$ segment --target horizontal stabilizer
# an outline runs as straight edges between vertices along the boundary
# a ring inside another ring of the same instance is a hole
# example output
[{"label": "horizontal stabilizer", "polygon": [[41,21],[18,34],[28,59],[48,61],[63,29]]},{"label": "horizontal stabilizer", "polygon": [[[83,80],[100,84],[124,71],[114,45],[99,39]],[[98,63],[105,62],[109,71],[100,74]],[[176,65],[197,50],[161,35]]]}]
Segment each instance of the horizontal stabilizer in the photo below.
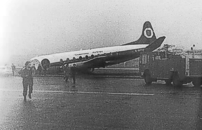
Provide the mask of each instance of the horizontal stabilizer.
[{"label": "horizontal stabilizer", "polygon": [[152,51],[160,47],[163,42],[165,38],[165,36],[161,37],[156,40],[150,44],[145,48],[145,51],[148,52]]}]

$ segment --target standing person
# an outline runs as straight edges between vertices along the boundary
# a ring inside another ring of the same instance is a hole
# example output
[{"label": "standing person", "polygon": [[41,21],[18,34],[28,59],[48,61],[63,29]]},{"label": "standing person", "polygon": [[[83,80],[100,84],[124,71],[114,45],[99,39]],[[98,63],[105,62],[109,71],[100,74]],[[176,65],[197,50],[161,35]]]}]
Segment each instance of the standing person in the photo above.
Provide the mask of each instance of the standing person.
[{"label": "standing person", "polygon": [[29,93],[28,95],[31,100],[31,94],[33,90],[33,77],[32,73],[33,74],[31,66],[30,68],[30,63],[28,60],[25,64],[25,66],[20,72],[22,79],[23,77],[23,83],[22,81],[23,85],[23,91],[24,101],[26,101],[27,91],[29,86]]},{"label": "standing person", "polygon": [[41,75],[42,71],[42,69],[41,65],[39,65],[37,71],[38,71],[38,75]]},{"label": "standing person", "polygon": [[75,84],[75,82],[76,78],[75,80],[76,72],[76,67],[74,66],[70,68],[70,73],[73,80],[73,84]]},{"label": "standing person", "polygon": [[64,70],[64,81],[67,82],[68,82],[69,79],[70,69],[67,63],[63,68]]},{"label": "standing person", "polygon": [[43,75],[46,76],[47,68],[45,67],[44,66]]},{"label": "standing person", "polygon": [[14,64],[12,63],[11,67],[12,69],[12,73],[14,77],[14,73],[16,68]]}]

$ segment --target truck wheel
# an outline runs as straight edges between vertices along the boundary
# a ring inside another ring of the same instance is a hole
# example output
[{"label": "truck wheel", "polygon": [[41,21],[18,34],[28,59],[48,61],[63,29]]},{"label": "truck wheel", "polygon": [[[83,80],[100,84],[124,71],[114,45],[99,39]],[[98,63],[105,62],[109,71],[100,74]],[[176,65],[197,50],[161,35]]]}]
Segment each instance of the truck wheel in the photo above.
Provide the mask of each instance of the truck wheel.
[{"label": "truck wheel", "polygon": [[182,84],[180,80],[180,78],[178,72],[176,71],[177,72],[173,72],[172,78],[173,84],[173,86],[178,87],[176,86],[181,86]]},{"label": "truck wheel", "polygon": [[151,82],[151,77],[150,76],[146,76],[145,78],[145,82],[147,85],[151,85],[152,81]]},{"label": "truck wheel", "polygon": [[166,85],[171,85],[171,80],[170,79],[166,79],[166,81],[165,79]]},{"label": "truck wheel", "polygon": [[149,71],[147,68],[144,72],[143,76],[146,84],[149,85],[152,83],[152,80],[150,71]]},{"label": "truck wheel", "polygon": [[192,80],[192,83],[195,87],[199,87],[201,84],[201,80],[198,78]]}]

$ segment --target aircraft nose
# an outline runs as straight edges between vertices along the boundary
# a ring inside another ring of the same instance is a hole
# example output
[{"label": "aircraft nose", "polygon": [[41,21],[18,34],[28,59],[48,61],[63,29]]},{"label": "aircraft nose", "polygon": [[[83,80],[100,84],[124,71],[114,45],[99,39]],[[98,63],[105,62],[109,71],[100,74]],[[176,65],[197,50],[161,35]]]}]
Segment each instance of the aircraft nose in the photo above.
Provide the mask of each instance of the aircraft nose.
[{"label": "aircraft nose", "polygon": [[40,65],[40,61],[36,59],[30,61],[31,67],[39,68],[37,67]]}]

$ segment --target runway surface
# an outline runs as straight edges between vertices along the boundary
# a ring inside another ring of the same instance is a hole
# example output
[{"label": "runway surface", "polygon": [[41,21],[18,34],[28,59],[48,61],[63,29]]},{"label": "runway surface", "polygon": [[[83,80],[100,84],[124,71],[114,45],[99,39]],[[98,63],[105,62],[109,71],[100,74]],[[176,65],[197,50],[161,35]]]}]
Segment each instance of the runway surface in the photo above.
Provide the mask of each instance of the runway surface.
[{"label": "runway surface", "polygon": [[84,130],[82,129],[91,130],[145,130],[149,129],[158,130],[194,130],[192,129],[201,130],[202,128],[202,89],[193,87],[190,85],[186,85],[181,88],[175,88],[171,86],[166,86],[159,82],[151,85],[152,86],[145,86],[142,79],[123,78],[87,77],[77,77],[75,86],[71,83],[64,84],[62,77],[34,77],[34,91],[31,99],[29,99],[25,102],[23,101],[22,90],[22,81],[21,77],[11,77],[0,77],[0,129],[3,130],[13,129],[26,130],[47,129],[60,130],[67,129]]}]

